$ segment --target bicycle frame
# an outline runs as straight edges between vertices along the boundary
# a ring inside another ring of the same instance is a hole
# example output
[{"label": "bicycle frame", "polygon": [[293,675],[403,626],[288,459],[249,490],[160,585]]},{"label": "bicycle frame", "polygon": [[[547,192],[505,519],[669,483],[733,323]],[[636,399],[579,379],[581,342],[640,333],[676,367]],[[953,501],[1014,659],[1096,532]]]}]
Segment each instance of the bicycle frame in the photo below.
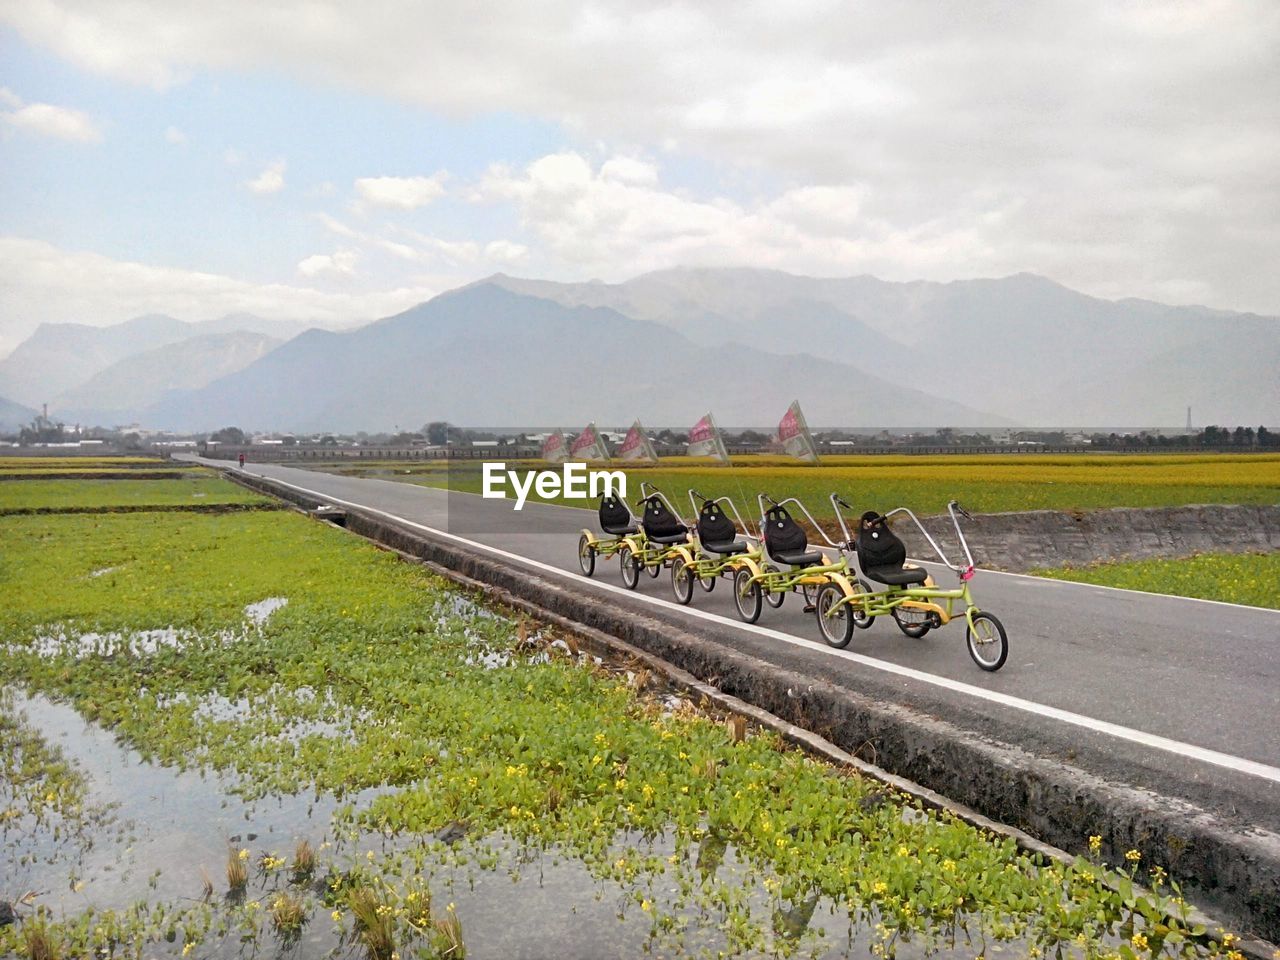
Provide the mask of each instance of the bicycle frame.
[{"label": "bicycle frame", "polygon": [[[959,577],[960,587],[951,589],[938,588],[930,576],[922,586],[885,586],[883,590],[864,592],[860,589],[848,593],[826,613],[830,617],[843,605],[858,605],[863,615],[869,618],[889,614],[897,607],[918,610],[936,618],[938,626],[945,625],[957,616],[956,604],[964,603],[964,615],[971,628],[974,614],[981,612],[973,600],[969,585],[974,573],[974,562],[956,512],[969,516],[953,499],[948,505],[948,512],[967,562],[963,567],[952,562],[914,513],[906,507],[896,508],[883,516],[887,520],[896,514],[904,514],[912,520],[941,561]],[[846,542],[840,548],[842,553],[855,551],[855,543],[841,508],[852,509],[850,505],[833,492],[829,497]]]},{"label": "bicycle frame", "polygon": [[[580,530],[581,538],[585,538],[586,546],[600,557],[609,558],[615,555],[626,541],[627,537],[600,536],[590,529],[585,527]],[[630,505],[623,497],[619,496],[618,500],[626,507],[632,523],[637,527],[637,533],[628,536],[644,538],[643,528]]]},{"label": "bicycle frame", "polygon": [[[695,522],[688,524],[691,531],[690,543],[677,545],[675,551],[683,560],[691,575],[700,580],[705,580],[734,572],[748,561],[758,563],[764,554],[760,537],[752,533],[749,525],[744,521],[731,498],[724,496],[717,498],[706,497],[693,489],[688,489],[688,497]],[[713,504],[726,505],[749,545],[748,552],[730,555],[712,555],[703,551],[698,537],[696,519],[700,514],[699,499],[704,505]]]},{"label": "bicycle frame", "polygon": [[[656,577],[656,568],[665,566],[680,554],[680,549],[685,543],[669,544],[652,543],[645,533],[642,519],[638,524],[637,533],[621,538],[618,549],[625,545],[630,548],[633,558],[639,567],[653,571]],[[668,498],[658,489],[646,481],[641,484],[641,504],[645,503],[655,497],[661,500],[670,512],[684,523]]]},{"label": "bicycle frame", "polygon": [[[853,590],[847,578],[850,568],[839,544],[833,542],[800,501],[793,497],[779,502],[764,494],[758,494],[757,501],[760,512],[760,558],[748,560],[742,564],[752,571],[751,579],[744,582],[743,588],[749,590],[752,583],[759,583],[761,591],[768,594],[780,594],[792,591],[798,587],[817,587],[831,580],[841,583],[846,590]],[[840,559],[833,562],[823,553],[823,563],[811,566],[791,566],[789,570],[778,569],[768,554],[764,533],[768,509],[766,503],[774,507],[784,507],[788,504],[794,504],[828,545],[840,551]]]}]

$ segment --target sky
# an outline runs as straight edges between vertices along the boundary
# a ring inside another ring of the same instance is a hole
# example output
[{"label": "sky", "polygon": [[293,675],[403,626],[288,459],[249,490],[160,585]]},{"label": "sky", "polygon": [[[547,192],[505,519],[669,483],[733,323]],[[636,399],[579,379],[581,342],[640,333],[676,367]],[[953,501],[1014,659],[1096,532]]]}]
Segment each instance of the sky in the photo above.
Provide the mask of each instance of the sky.
[{"label": "sky", "polygon": [[619,280],[673,266],[756,266],[812,275],[943,281],[1033,271],[1098,297],[1139,297],[1280,315],[1280,5],[1271,0],[985,3],[701,2],[695,4],[397,0],[258,2],[178,0],[0,0],[0,356],[45,320],[106,324],[155,311],[194,321],[242,311],[339,327],[381,317],[495,272],[557,280]]}]

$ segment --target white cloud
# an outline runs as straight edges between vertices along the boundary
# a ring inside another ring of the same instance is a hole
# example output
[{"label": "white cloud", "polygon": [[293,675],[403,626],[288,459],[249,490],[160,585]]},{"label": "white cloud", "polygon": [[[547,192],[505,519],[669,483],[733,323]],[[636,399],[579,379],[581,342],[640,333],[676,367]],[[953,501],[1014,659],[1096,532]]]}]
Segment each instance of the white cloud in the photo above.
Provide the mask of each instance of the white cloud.
[{"label": "white cloud", "polygon": [[359,258],[358,252],[351,250],[341,250],[331,254],[320,254],[309,256],[298,263],[297,270],[300,275],[307,277],[313,277],[325,274],[332,274],[350,276],[355,273],[355,266]]},{"label": "white cloud", "polygon": [[[1280,102],[1280,6],[1272,0],[1166,0],[1120,5],[1103,0],[1050,4],[699,4],[494,1],[479,18],[469,7],[374,0],[358,7],[333,0],[263,4],[177,4],[161,0],[0,0],[0,18],[29,42],[99,74],[162,88],[198,71],[279,71],[324,90],[337,88],[401,100],[458,117],[494,113],[549,120],[581,138],[627,144],[627,159],[593,172],[589,208],[596,217],[626,213],[628,231],[660,225],[602,189],[655,187],[652,165],[633,158],[673,150],[704,159],[714,171],[754,169],[793,187],[852,191],[830,217],[816,197],[788,196],[794,210],[767,210],[740,191],[734,198],[748,217],[797,225],[823,256],[806,270],[847,258],[850,243],[943,256],[968,236],[980,246],[957,249],[953,272],[1033,268],[1081,286],[1135,281],[1129,291],[1189,288],[1220,304],[1280,311],[1280,274],[1271,263],[1279,229],[1280,164],[1273,104]],[[722,214],[663,199],[664,208],[715,231]],[[547,169],[520,204],[550,203],[556,171]],[[922,262],[918,258],[887,266],[899,277]],[[552,219],[527,210],[529,221],[550,232]],[[572,237],[556,237],[555,250],[570,249]],[[415,201],[401,198],[390,205],[411,210]]]},{"label": "white cloud", "polygon": [[623,182],[616,177],[617,164],[610,158],[596,171],[585,157],[571,152],[540,157],[519,174],[502,167],[493,168],[473,191],[478,200],[515,203],[523,225],[540,241],[543,254],[553,265],[552,271],[620,280],[645,270],[684,265],[723,266],[753,265],[828,275],[873,272],[900,279],[923,277],[949,279],[1016,252],[996,249],[992,238],[1006,212],[999,198],[975,205],[959,216],[930,218],[901,227],[863,211],[864,186],[796,187],[748,206],[717,197],[697,199],[663,188],[654,177],[632,178],[641,182]]},{"label": "white cloud", "polygon": [[183,145],[187,143],[187,136],[180,128],[171,125],[166,130],[164,135],[167,142],[174,145]]},{"label": "white cloud", "polygon": [[444,194],[444,182],[447,177],[446,171],[440,171],[429,177],[420,176],[406,177],[377,177],[356,179],[354,185],[361,201],[370,205],[405,210],[412,210],[426,205]]},{"label": "white cloud", "polygon": [[379,291],[330,293],[304,286],[250,283],[223,275],[117,260],[94,253],[66,251],[43,241],[6,236],[0,239],[0,356],[28,335],[38,322],[76,322],[105,326],[147,313],[166,313],[183,319],[200,320],[243,311],[268,318],[303,319],[325,326],[346,326],[390,315],[430,298],[442,287],[410,286]]},{"label": "white cloud", "polygon": [[650,163],[633,158],[621,156],[615,156],[604,163],[600,171],[601,178],[607,180],[615,180],[622,183],[638,185],[655,184],[658,180],[658,170],[656,166]]},{"label": "white cloud", "polygon": [[44,103],[24,104],[23,100],[7,88],[0,88],[0,105],[11,108],[0,113],[0,119],[7,125],[46,137],[84,143],[98,143],[104,138],[100,126],[85,112],[71,108]]},{"label": "white cloud", "polygon": [[282,190],[285,184],[284,175],[287,165],[285,160],[279,159],[268,164],[255,179],[246,181],[245,185],[251,192],[261,195],[266,195],[276,193]]},{"label": "white cloud", "polygon": [[522,263],[528,259],[529,249],[524,245],[505,240],[495,240],[486,244],[484,248],[484,257],[495,264],[514,265]]},{"label": "white cloud", "polygon": [[400,261],[418,264],[441,264],[453,268],[506,267],[526,262],[530,256],[528,246],[500,237],[485,243],[469,240],[454,241],[428,235],[400,225],[391,225],[387,228],[391,236],[358,230],[327,214],[321,213],[316,217],[331,233],[358,244],[365,250],[385,253]]}]

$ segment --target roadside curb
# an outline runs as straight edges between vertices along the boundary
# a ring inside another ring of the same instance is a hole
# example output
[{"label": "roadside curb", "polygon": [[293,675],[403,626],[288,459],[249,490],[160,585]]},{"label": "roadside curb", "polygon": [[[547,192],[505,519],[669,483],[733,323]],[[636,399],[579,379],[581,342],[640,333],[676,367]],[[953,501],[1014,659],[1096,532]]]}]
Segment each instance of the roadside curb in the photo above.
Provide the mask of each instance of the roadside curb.
[{"label": "roadside curb", "polygon": [[[606,602],[572,589],[572,584],[525,570],[466,546],[347,506],[343,508],[345,526],[352,532],[427,563],[445,575],[478,588],[511,605],[650,664],[699,695],[768,726],[838,764],[847,765],[984,828],[1012,838],[1025,849],[1059,859],[1084,850],[1088,834],[1100,834],[1113,859],[1127,849],[1139,849],[1147,863],[1164,865],[1192,899],[1250,934],[1238,947],[1251,956],[1272,960],[1274,947],[1265,941],[1280,941],[1280,835],[1259,829],[1241,830],[1196,806],[1102,778],[1063,762],[1036,756],[1014,745],[979,737],[947,721],[792,670],[787,670],[690,631],[686,624],[626,601]],[[329,503],[286,484],[229,470],[225,475],[250,488],[275,495],[309,511]],[[854,756],[869,745],[875,750],[876,765]],[[1212,931],[1216,922],[1201,918]]]}]

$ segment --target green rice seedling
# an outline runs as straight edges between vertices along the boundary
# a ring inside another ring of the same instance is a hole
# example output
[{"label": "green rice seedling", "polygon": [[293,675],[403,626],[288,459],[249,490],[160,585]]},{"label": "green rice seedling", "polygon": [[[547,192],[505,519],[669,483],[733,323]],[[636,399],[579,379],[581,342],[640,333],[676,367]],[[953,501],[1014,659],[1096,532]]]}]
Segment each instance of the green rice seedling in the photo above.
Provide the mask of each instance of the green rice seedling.
[{"label": "green rice seedling", "polygon": [[306,907],[303,900],[286,892],[280,892],[271,900],[271,919],[276,930],[285,940],[296,938],[306,920]]},{"label": "green rice seedling", "polygon": [[433,923],[434,930],[433,945],[436,955],[444,960],[462,960],[465,956],[465,948],[463,940],[461,923],[456,914],[453,904],[449,904],[442,916],[434,918]]},{"label": "green rice seedling", "polygon": [[25,952],[28,960],[60,960],[64,955],[64,945],[58,936],[44,920],[28,920],[23,924],[22,937]]},{"label": "green rice seedling", "polygon": [[395,950],[395,937],[394,908],[370,886],[357,886],[348,892],[348,903],[355,921],[355,935],[364,947],[369,960],[389,960]]}]

